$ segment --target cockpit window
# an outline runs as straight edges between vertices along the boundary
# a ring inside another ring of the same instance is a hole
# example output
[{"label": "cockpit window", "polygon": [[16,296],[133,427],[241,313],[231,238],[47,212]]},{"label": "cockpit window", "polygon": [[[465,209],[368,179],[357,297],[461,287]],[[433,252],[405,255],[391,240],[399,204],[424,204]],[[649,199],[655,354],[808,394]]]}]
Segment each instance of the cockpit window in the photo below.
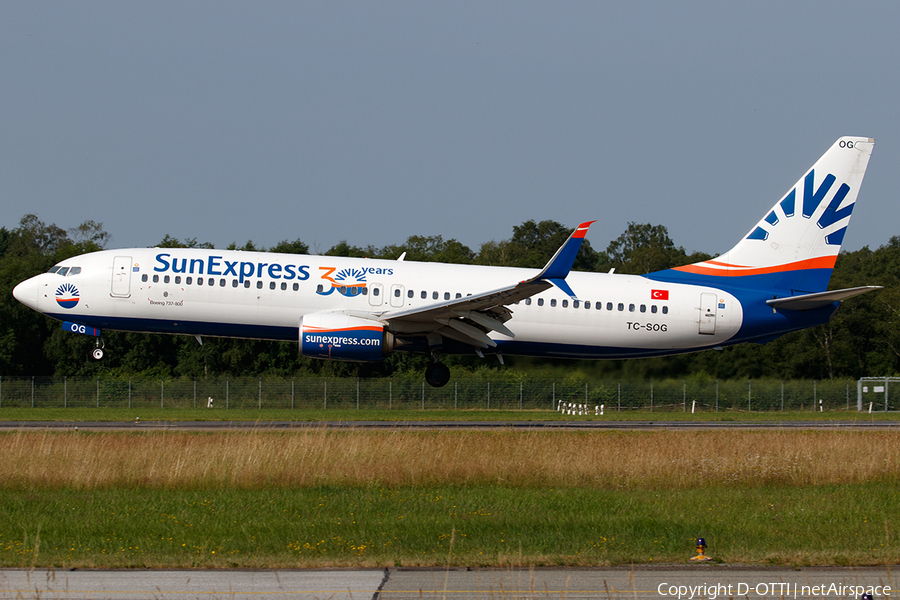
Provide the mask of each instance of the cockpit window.
[{"label": "cockpit window", "polygon": [[56,273],[60,268],[60,266],[56,265],[56,266],[51,267],[48,271],[49,274]]},{"label": "cockpit window", "polygon": [[71,276],[79,274],[80,274],[82,268],[78,267],[72,267],[69,269],[68,276]]},{"label": "cockpit window", "polygon": [[66,275],[69,269],[68,267],[61,267],[57,272],[58,275],[64,276]]}]

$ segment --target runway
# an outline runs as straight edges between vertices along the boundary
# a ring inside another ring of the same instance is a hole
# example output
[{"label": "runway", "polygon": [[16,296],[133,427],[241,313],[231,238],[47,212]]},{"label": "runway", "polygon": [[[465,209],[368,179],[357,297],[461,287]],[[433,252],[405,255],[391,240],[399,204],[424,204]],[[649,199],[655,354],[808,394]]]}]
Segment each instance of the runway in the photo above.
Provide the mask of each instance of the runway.
[{"label": "runway", "polygon": [[607,421],[600,420],[568,421],[355,421],[87,421],[0,421],[0,431],[29,430],[139,431],[224,431],[257,430],[283,431],[317,429],[354,429],[377,430],[382,429],[437,430],[578,431],[628,430],[782,430],[900,430],[900,421],[868,420],[818,421],[814,420],[766,421]]},{"label": "runway", "polygon": [[415,598],[458,600],[494,599],[499,600],[547,599],[698,600],[745,598],[749,600],[834,599],[859,598],[864,590],[873,594],[874,600],[883,600],[897,595],[898,586],[894,574],[900,567],[848,568],[775,568],[700,564],[696,565],[587,568],[477,569],[456,568],[446,569],[397,568],[365,570],[258,570],[236,571],[187,570],[67,571],[12,569],[0,570],[0,597],[29,599],[106,600],[153,598],[157,600],[283,598],[300,598],[314,600],[407,600]]}]

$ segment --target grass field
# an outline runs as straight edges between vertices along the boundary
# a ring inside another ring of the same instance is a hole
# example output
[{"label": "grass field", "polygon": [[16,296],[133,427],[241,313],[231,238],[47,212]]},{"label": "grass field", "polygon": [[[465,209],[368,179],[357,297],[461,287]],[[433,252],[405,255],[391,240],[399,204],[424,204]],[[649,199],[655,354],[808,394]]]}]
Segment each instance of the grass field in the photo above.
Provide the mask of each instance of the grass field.
[{"label": "grass field", "polygon": [[0,565],[72,567],[296,567],[425,565],[591,565],[687,561],[697,537],[706,537],[712,557],[729,563],[866,565],[900,562],[896,520],[900,507],[900,432],[769,431],[687,432],[491,432],[335,431],[316,429],[296,432],[146,433],[24,432],[0,433]]}]

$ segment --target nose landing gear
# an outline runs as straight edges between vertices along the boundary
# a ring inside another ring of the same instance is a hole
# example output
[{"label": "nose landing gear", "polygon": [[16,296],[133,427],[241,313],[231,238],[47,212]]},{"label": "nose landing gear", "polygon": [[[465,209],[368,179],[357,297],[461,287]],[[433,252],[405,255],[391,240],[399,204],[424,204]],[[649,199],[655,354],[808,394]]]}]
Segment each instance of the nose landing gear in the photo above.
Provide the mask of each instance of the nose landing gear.
[{"label": "nose landing gear", "polygon": [[96,345],[95,349],[90,353],[94,359],[99,361],[103,358],[105,345],[102,341],[102,339],[98,337],[96,341]]}]

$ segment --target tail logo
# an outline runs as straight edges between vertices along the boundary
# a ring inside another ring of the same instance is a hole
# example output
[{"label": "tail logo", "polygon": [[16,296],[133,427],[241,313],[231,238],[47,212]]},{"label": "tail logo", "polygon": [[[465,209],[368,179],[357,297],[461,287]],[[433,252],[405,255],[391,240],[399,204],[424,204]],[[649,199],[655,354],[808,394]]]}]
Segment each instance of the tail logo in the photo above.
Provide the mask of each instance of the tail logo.
[{"label": "tail logo", "polygon": [[59,306],[68,309],[74,308],[79,303],[79,293],[76,287],[70,283],[65,283],[58,287],[55,294],[55,298]]},{"label": "tail logo", "polygon": [[[814,170],[810,170],[804,180],[801,208],[801,214],[804,219],[811,219],[836,181],[835,175],[829,173],[816,190],[814,183]],[[855,203],[839,208],[851,189],[846,183],[842,183],[825,209],[820,215],[816,223],[819,229],[824,229],[850,217]],[[793,188],[763,220],[771,227],[775,227],[780,221],[779,215],[776,209],[780,206],[785,218],[795,218],[796,188]],[[840,246],[846,231],[846,225],[825,237],[825,244]],[[763,241],[768,239],[770,232],[766,226],[760,224],[745,239]]]}]

